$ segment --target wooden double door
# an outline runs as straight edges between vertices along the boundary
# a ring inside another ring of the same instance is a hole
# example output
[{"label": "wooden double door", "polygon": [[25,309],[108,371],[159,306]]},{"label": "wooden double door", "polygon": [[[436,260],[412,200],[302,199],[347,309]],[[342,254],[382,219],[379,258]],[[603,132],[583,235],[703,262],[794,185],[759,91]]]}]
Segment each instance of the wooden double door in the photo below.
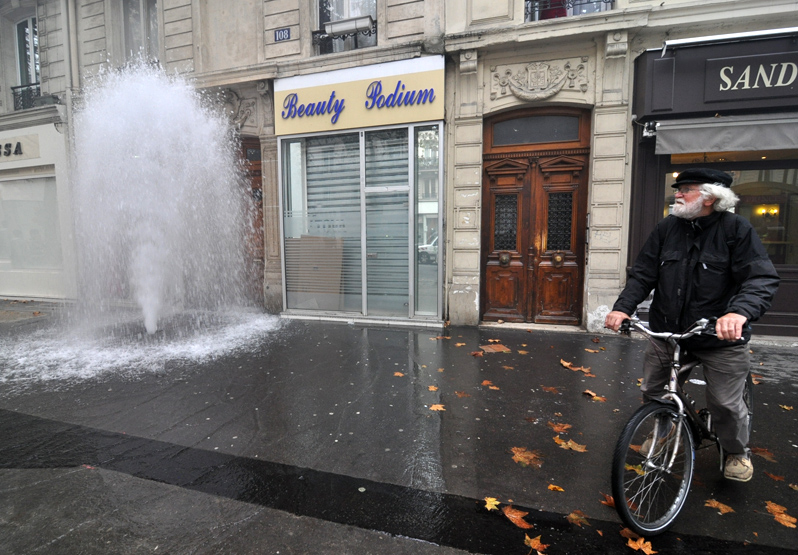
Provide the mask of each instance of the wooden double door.
[{"label": "wooden double door", "polygon": [[589,130],[587,114],[576,111],[565,111],[566,116],[578,119],[564,141],[555,132],[553,137],[560,142],[517,144],[524,140],[541,140],[540,133],[521,133],[515,138],[512,128],[508,139],[500,127],[494,131],[494,122],[508,122],[516,127],[523,125],[538,125],[536,113],[505,116],[486,124],[483,164],[482,281],[482,319],[574,325],[581,324],[585,259],[586,213],[589,152]]}]

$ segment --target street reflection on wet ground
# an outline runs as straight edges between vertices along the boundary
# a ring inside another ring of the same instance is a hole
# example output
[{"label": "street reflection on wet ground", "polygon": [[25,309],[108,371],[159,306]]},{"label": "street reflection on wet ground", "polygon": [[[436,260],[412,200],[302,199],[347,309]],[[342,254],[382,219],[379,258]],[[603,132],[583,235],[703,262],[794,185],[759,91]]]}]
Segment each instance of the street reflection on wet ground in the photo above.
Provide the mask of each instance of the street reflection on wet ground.
[{"label": "street reflection on wet ground", "polygon": [[[37,381],[27,376],[24,387],[5,387],[0,395],[0,532],[10,552],[134,553],[143,550],[174,553],[436,553],[464,551],[475,553],[529,553],[523,538],[540,536],[549,553],[628,552],[615,511],[600,503],[609,487],[610,459],[618,432],[639,403],[638,376],[644,342],[614,336],[501,329],[454,328],[446,332],[369,328],[296,320],[249,338],[242,347],[205,360],[170,354],[148,371],[78,373]],[[650,539],[659,553],[778,553],[792,548],[795,531],[778,524],[766,510],[767,500],[785,506],[791,515],[798,513],[793,485],[798,481],[796,418],[785,407],[795,395],[796,382],[784,368],[798,359],[792,349],[754,346],[753,360],[760,377],[756,392],[757,411],[752,445],[767,449],[772,458],[755,457],[756,478],[749,485],[722,481],[713,448],[698,453],[696,481],[685,509],[672,532]],[[485,509],[485,496],[527,512],[531,529],[519,529],[499,512]],[[585,446],[585,453],[559,448],[551,424],[571,424],[561,437]],[[543,464],[524,467],[513,460],[513,447],[537,452]],[[722,516],[703,504],[712,497],[736,510]],[[588,524],[576,525],[565,518],[576,510],[586,515]],[[4,361],[5,386],[14,386],[12,362]],[[565,361],[590,372],[565,368]]]}]

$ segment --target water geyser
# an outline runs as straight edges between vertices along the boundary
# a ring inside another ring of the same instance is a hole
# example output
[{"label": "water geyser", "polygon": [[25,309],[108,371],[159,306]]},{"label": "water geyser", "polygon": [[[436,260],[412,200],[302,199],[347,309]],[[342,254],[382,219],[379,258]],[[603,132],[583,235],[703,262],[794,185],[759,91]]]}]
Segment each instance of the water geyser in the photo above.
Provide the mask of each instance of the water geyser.
[{"label": "water geyser", "polygon": [[74,130],[75,176],[74,189],[81,306],[104,311],[116,305],[136,303],[140,307],[146,329],[150,333],[157,331],[159,319],[183,309],[220,309],[245,303],[245,242],[251,220],[249,190],[242,178],[236,143],[224,118],[183,79],[165,76],[160,70],[142,65],[105,74],[86,91],[84,107],[76,114]]}]

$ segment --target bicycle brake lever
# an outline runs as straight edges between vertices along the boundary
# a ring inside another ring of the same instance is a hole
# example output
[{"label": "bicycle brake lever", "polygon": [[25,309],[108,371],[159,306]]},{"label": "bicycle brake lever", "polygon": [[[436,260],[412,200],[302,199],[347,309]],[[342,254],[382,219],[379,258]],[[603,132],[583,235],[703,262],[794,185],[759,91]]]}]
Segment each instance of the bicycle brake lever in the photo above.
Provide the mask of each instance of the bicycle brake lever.
[{"label": "bicycle brake lever", "polygon": [[618,331],[619,333],[627,335],[631,335],[631,319],[625,319],[621,324]]}]

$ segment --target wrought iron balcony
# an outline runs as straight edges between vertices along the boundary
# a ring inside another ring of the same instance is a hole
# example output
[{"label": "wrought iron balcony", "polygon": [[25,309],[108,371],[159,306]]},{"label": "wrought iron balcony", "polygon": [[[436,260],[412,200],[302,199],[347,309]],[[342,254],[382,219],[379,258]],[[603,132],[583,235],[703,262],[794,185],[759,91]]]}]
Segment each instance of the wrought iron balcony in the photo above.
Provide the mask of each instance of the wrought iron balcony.
[{"label": "wrought iron balcony", "polygon": [[14,87],[11,87],[14,103],[14,111],[23,110],[31,108],[35,106],[35,102],[41,95],[40,83],[36,83],[32,84]]},{"label": "wrought iron balcony", "polygon": [[[365,46],[371,46],[375,44],[375,40],[367,40],[365,44],[360,44],[359,37],[377,37],[377,23],[370,15],[361,17],[344,20],[330,21],[323,24],[323,29],[312,32],[312,43],[319,48],[319,54],[325,54],[340,51],[355,49]],[[337,46],[335,40],[340,41]]]},{"label": "wrought iron balcony", "polygon": [[594,1],[586,0],[525,0],[525,21],[528,22],[587,14],[611,10],[613,7],[614,0],[598,0]]}]

